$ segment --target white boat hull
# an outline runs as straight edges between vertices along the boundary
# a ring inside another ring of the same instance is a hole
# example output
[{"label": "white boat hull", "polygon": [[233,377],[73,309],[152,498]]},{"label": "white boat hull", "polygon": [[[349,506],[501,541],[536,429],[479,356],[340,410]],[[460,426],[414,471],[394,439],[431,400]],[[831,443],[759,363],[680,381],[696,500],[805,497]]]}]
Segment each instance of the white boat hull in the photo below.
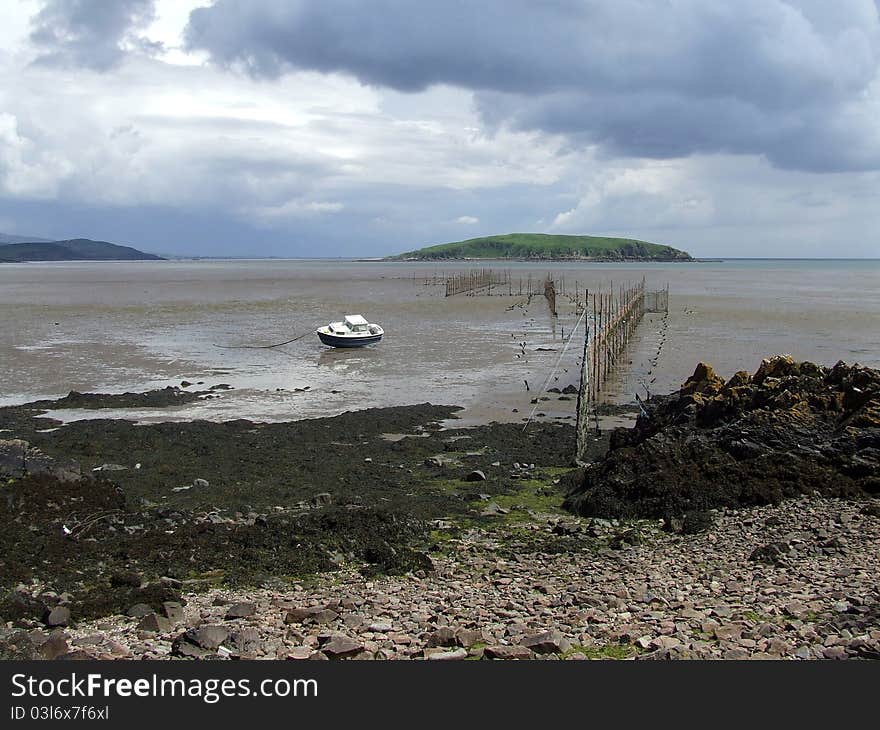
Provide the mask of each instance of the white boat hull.
[{"label": "white boat hull", "polygon": [[348,348],[362,347],[368,345],[378,343],[382,338],[384,334],[354,335],[337,335],[326,332],[323,328],[316,331],[316,333],[323,344],[330,346]]}]

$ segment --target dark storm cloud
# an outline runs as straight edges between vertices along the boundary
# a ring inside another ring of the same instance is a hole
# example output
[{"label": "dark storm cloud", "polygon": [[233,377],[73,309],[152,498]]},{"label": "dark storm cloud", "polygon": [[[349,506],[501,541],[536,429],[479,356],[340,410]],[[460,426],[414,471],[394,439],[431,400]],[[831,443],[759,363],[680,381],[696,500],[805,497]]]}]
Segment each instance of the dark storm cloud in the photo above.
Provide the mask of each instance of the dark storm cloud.
[{"label": "dark storm cloud", "polygon": [[412,92],[440,83],[473,89],[485,121],[567,134],[577,141],[599,144],[606,154],[663,158],[699,153],[765,154],[777,166],[814,171],[880,168],[880,141],[871,111],[870,84],[879,78],[880,25],[874,0],[804,0],[678,1],[522,0],[426,0],[416,3],[405,0],[219,0],[215,5],[193,11],[187,31],[188,46],[207,50],[216,63],[242,67],[255,76],[276,77],[293,68],[352,74],[364,83]]},{"label": "dark storm cloud", "polygon": [[47,0],[41,9],[32,19],[31,41],[42,51],[37,61],[46,64],[85,67],[104,72],[120,62],[124,55],[123,42],[148,53],[157,50],[156,44],[137,37],[135,31],[148,25],[154,16],[154,0]]},{"label": "dark storm cloud", "polygon": [[691,98],[646,92],[637,95],[608,93],[585,96],[577,93],[557,94],[533,98],[489,92],[478,95],[477,104],[485,121],[497,124],[504,122],[521,129],[535,129],[572,136],[575,141],[598,144],[606,156],[631,156],[658,159],[683,157],[696,153],[762,154],[776,167],[816,172],[874,170],[880,168],[880,150],[874,125],[840,117],[840,108],[810,103],[787,109],[767,109],[730,97]]}]

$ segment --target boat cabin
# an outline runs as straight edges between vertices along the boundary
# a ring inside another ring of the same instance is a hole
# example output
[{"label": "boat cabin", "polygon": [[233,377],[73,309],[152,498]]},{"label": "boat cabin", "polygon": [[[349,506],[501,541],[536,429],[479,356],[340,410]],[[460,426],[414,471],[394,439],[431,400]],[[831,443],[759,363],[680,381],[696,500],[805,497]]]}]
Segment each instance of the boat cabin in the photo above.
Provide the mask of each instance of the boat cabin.
[{"label": "boat cabin", "polygon": [[358,332],[369,333],[369,323],[362,315],[346,315],[343,322],[334,322],[329,325],[330,331],[343,333],[346,331],[354,333]]},{"label": "boat cabin", "polygon": [[362,315],[346,315],[344,319],[346,325],[350,331],[355,332],[367,331],[369,324],[367,320]]}]

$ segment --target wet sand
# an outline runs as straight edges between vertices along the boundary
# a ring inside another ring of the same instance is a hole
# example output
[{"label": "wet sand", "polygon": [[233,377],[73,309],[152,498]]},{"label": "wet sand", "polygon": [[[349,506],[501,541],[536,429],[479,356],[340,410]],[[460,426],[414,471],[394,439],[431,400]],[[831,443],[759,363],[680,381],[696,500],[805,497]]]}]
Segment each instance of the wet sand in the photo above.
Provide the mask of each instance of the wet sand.
[{"label": "wet sand", "polygon": [[[558,318],[551,317],[542,296],[520,308],[521,297],[444,297],[442,286],[424,285],[424,278],[469,268],[464,261],[442,265],[309,261],[202,261],[7,265],[0,269],[0,404],[11,404],[63,396],[70,390],[101,392],[143,391],[188,382],[234,386],[221,397],[170,410],[129,409],[112,415],[140,420],[249,418],[271,422],[324,416],[362,408],[403,405],[427,401],[463,405],[462,422],[521,421],[533,410],[532,399],[550,374],[577,318],[573,305],[560,296]],[[631,403],[636,392],[668,392],[681,384],[699,360],[709,361],[725,377],[777,351],[831,365],[839,359],[880,366],[880,333],[869,324],[880,315],[880,262],[733,262],[668,264],[485,263],[509,269],[514,280],[531,275],[535,283],[549,271],[566,280],[566,292],[647,278],[648,288],[670,285],[670,316],[646,316],[626,369],[608,389],[611,400]],[[384,326],[388,334],[379,346],[351,351],[325,349],[312,334],[285,347],[261,350],[216,347],[276,343],[307,332],[345,313],[361,313]],[[563,357],[550,387],[577,383],[578,340]],[[574,417],[574,403],[551,395],[534,410],[540,419]],[[91,411],[67,411],[63,418],[92,417]]]}]

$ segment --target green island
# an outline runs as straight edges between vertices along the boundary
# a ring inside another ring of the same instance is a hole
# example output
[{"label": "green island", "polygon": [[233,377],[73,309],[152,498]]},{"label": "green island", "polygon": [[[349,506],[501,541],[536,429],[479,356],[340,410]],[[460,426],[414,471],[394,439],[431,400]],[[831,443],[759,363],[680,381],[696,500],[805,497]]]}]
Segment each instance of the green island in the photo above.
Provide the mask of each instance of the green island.
[{"label": "green island", "polygon": [[389,257],[385,260],[503,259],[534,260],[663,261],[693,261],[692,257],[686,252],[669,246],[634,239],[580,235],[559,235],[532,233],[515,233],[477,238],[431,246]]}]

